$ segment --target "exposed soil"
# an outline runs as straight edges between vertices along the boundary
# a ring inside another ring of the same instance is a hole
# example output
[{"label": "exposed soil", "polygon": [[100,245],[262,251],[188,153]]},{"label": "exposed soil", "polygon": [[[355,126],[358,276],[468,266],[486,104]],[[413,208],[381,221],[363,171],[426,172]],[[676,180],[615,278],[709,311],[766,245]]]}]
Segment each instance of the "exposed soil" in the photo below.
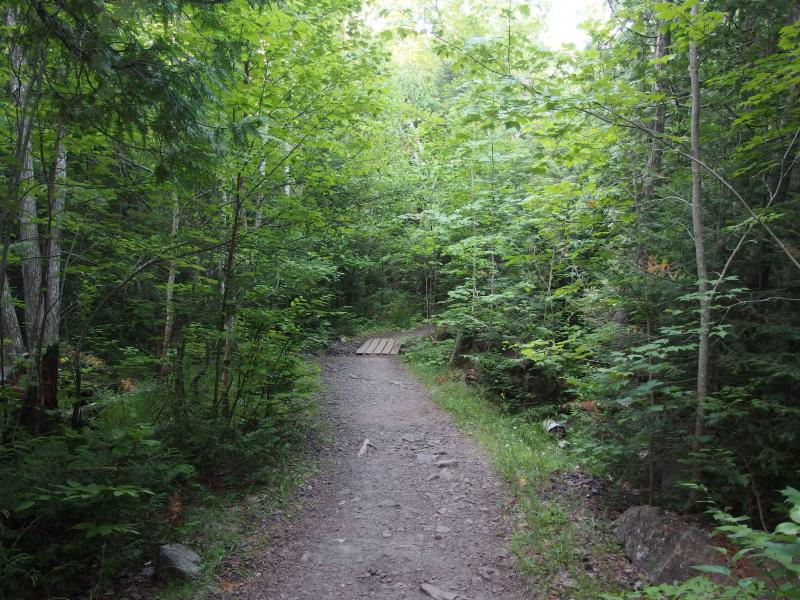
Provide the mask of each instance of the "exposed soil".
[{"label": "exposed soil", "polygon": [[[304,487],[306,505],[299,515],[281,526],[269,550],[251,560],[252,576],[225,597],[248,599],[418,599],[434,597],[451,600],[457,597],[472,600],[536,598],[514,569],[514,558],[507,546],[509,530],[500,509],[504,493],[487,460],[472,439],[454,425],[446,414],[431,401],[423,387],[406,372],[397,357],[371,356],[362,358],[345,352],[323,358],[323,412],[333,423],[335,439],[318,476]],[[371,442],[363,456],[357,456],[366,438]],[[422,584],[433,586],[428,593],[422,591]]]}]

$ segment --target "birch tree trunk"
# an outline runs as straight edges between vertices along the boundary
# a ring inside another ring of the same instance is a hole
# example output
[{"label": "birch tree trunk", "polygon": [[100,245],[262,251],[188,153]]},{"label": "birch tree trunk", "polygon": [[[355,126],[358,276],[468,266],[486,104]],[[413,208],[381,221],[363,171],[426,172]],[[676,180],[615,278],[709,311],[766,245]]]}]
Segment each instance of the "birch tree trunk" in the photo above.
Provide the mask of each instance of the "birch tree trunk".
[{"label": "birch tree trunk", "polygon": [[[176,264],[175,260],[170,260],[168,264],[168,274],[165,293],[165,319],[164,334],[159,356],[162,360],[164,359],[172,339],[175,317],[175,313],[173,300],[176,275]],[[172,218],[170,232],[170,238],[173,243],[177,236],[180,222],[180,206],[177,192],[173,191],[172,195],[173,205]]]},{"label": "birch tree trunk", "polygon": [[55,155],[48,183],[48,195],[49,199],[45,259],[45,269],[44,296],[41,302],[43,309],[42,344],[43,351],[40,364],[39,404],[42,409],[53,410],[58,408],[58,372],[61,295],[61,246],[62,216],[64,211],[66,190],[65,185],[67,162],[67,154],[64,142],[65,131],[61,126],[58,131],[54,151]]},{"label": "birch tree trunk", "polygon": [[[704,405],[709,389],[711,304],[706,252],[704,242],[704,232],[702,212],[701,161],[700,138],[700,98],[699,53],[697,42],[693,37],[689,46],[689,69],[691,88],[691,117],[692,195],[692,219],[699,293],[700,323],[696,385],[696,399],[694,433],[691,450],[696,453],[702,446],[701,440],[705,429],[705,414]],[[695,461],[692,472],[692,480],[699,481],[700,476],[700,465]],[[691,13],[693,21],[697,18],[699,11],[699,3],[692,6]]]},{"label": "birch tree trunk", "polygon": [[[39,346],[39,335],[41,330],[42,312],[40,305],[40,291],[42,280],[42,259],[39,243],[36,200],[33,194],[33,188],[35,184],[31,137],[33,128],[33,106],[29,84],[26,80],[28,64],[22,47],[14,41],[10,50],[11,76],[11,95],[16,113],[16,172],[18,208],[20,227],[19,252],[22,258],[23,292],[25,304],[25,337],[28,349],[32,354]],[[6,24],[12,31],[17,25],[17,11],[12,9],[7,12]]]}]

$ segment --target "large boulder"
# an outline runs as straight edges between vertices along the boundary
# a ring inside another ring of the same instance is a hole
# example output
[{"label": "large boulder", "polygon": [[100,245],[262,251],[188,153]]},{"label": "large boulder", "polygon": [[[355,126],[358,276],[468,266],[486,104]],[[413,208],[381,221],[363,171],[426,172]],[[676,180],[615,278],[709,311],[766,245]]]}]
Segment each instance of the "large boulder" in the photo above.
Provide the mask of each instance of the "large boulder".
[{"label": "large boulder", "polygon": [[[724,557],[709,544],[707,534],[701,530],[688,524],[675,514],[657,507],[644,505],[631,508],[624,512],[616,522],[614,532],[619,543],[624,546],[625,553],[649,584],[671,583],[684,581],[700,574],[693,566],[704,565],[726,565]],[[712,579],[720,583],[724,583],[724,577],[720,575],[711,575]]]},{"label": "large boulder", "polygon": [[191,579],[200,575],[200,569],[201,557],[184,545],[175,543],[162,545],[159,550],[159,566],[161,571]]}]

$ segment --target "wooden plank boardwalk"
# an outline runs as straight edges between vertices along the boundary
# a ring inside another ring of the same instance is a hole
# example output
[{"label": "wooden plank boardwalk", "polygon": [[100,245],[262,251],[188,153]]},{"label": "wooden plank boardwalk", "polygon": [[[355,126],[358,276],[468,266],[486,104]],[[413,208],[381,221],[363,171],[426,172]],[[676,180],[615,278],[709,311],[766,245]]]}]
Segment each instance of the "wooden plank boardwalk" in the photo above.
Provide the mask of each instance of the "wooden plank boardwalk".
[{"label": "wooden plank boardwalk", "polygon": [[356,351],[356,355],[395,355],[399,353],[401,346],[401,341],[391,338],[370,338],[363,343]]}]

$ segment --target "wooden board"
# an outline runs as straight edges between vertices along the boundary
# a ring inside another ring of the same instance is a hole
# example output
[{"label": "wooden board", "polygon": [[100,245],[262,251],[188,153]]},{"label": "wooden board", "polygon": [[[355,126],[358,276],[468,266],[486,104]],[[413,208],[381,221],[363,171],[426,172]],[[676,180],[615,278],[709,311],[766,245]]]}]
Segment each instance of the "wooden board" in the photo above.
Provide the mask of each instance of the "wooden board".
[{"label": "wooden board", "polygon": [[370,338],[363,343],[356,351],[356,354],[361,355],[394,355],[399,353],[401,346],[401,342],[393,338]]},{"label": "wooden board", "polygon": [[370,342],[367,347],[364,351],[364,354],[373,354],[380,340],[376,338],[372,338]]}]

